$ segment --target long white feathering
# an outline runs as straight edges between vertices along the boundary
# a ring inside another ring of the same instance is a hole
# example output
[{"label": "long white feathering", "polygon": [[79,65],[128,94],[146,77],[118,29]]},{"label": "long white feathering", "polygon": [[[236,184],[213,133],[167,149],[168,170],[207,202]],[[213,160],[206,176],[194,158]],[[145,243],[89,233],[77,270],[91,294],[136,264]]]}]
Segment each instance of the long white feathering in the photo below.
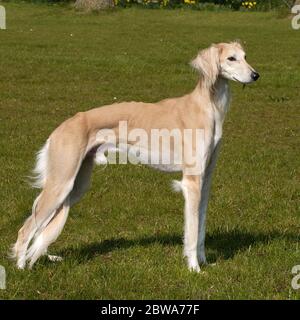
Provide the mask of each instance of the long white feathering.
[{"label": "long white feathering", "polygon": [[33,188],[42,188],[45,184],[47,176],[48,160],[48,153],[50,140],[48,139],[44,146],[37,152],[35,169],[34,167],[33,172],[33,176],[31,176],[32,182],[30,183]]}]

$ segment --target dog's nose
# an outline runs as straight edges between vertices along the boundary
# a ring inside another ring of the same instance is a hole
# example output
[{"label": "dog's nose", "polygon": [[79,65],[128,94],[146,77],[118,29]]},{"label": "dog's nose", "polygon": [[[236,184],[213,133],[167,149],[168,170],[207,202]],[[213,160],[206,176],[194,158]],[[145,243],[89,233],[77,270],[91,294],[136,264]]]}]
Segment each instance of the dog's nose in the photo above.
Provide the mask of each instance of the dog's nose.
[{"label": "dog's nose", "polygon": [[260,76],[257,72],[253,71],[251,75],[251,78],[255,81],[257,81],[258,80]]}]

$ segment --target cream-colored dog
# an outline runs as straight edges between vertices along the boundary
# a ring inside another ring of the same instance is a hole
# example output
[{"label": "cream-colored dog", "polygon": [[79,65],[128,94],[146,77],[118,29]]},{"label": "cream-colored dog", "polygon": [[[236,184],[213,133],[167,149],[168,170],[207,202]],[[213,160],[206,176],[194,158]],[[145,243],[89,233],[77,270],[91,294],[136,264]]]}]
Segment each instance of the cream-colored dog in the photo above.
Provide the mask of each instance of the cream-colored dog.
[{"label": "cream-colored dog", "polygon": [[[104,141],[100,141],[98,133],[103,129],[108,129],[118,135],[119,121],[126,121],[129,131],[139,128],[150,134],[152,129],[176,129],[182,132],[186,129],[193,130],[200,129],[204,130],[204,140],[201,160],[202,170],[195,173],[191,173],[189,164],[183,160],[182,164],[173,165],[155,166],[160,169],[170,171],[180,170],[183,174],[182,181],[175,184],[182,190],[185,200],[184,252],[190,270],[200,271],[199,263],[206,263],[204,246],[206,213],[212,174],[215,165],[220,143],[224,118],[227,111],[230,98],[228,80],[233,80],[245,84],[255,81],[259,78],[259,74],[246,62],[244,50],[238,42],[214,44],[199,53],[191,63],[194,68],[199,71],[200,79],[195,89],[190,93],[182,97],[167,99],[156,103],[126,102],[101,107],[79,113],[64,122],[51,134],[46,143],[37,156],[37,164],[35,169],[36,179],[35,186],[42,188],[41,192],[34,202],[31,216],[26,221],[19,232],[17,241],[13,247],[13,254],[19,268],[24,268],[28,260],[30,268],[41,255],[46,254],[48,246],[55,241],[60,234],[67,219],[70,206],[77,202],[88,188],[96,151]],[[192,147],[193,152],[196,152],[195,142],[189,141],[183,141]],[[54,261],[60,257],[48,256]],[[126,142],[129,146],[133,142],[128,139]],[[116,141],[117,148],[120,141]]]}]

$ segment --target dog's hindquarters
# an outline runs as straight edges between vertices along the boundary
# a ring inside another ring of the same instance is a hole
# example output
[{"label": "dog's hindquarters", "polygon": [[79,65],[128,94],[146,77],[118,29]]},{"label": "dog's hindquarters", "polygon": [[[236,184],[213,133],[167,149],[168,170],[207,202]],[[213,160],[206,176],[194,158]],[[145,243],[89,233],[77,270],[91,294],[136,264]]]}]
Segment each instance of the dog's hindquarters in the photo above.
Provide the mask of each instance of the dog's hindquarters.
[{"label": "dog's hindquarters", "polygon": [[[46,252],[48,246],[55,241],[61,232],[68,216],[69,207],[81,197],[87,188],[92,170],[93,157],[87,156],[85,159],[88,144],[88,140],[83,121],[78,117],[62,125],[53,132],[39,156],[37,166],[41,170],[36,170],[38,181],[37,185],[43,187],[42,191],[35,201],[31,215],[25,222],[18,234],[18,238],[13,248],[12,256],[16,258],[18,268],[24,268],[27,260],[30,260],[30,267],[39,257]],[[74,139],[73,134],[77,131],[78,139]],[[28,247],[32,239],[34,239],[32,244],[28,250]],[[41,165],[40,161],[47,161]],[[79,135],[78,130],[82,130]]]}]

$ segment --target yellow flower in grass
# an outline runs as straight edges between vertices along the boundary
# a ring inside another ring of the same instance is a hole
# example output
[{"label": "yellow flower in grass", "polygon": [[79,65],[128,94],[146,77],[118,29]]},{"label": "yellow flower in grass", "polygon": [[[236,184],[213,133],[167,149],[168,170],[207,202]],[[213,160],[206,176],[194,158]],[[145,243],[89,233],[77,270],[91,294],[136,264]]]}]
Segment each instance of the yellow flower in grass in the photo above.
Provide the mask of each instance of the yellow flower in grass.
[{"label": "yellow flower in grass", "polygon": [[255,7],[257,3],[256,1],[245,1],[247,2],[242,2],[242,6],[247,9],[251,9]]}]

